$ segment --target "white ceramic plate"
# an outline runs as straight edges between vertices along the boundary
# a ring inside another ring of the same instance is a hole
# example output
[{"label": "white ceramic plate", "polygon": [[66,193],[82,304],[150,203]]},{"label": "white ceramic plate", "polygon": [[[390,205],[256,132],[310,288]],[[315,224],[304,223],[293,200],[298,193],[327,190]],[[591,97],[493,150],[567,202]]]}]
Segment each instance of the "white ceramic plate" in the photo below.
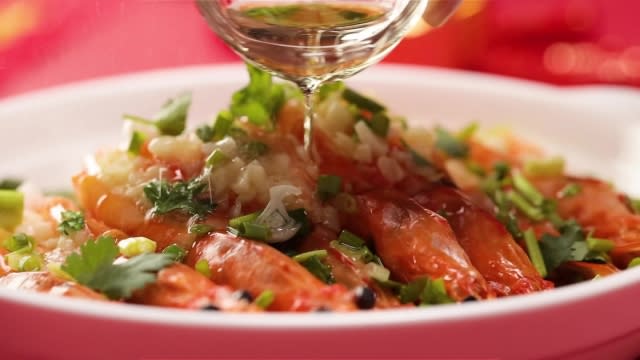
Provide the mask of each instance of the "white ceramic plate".
[{"label": "white ceramic plate", "polygon": [[[234,358],[268,356],[274,358],[326,357],[501,358],[599,358],[605,354],[610,358],[640,356],[640,313],[637,301],[640,296],[640,269],[634,269],[608,278],[544,293],[486,302],[418,309],[346,314],[227,314],[182,311],[116,304],[106,304],[0,290],[0,318],[3,324],[0,359],[13,357],[107,359],[142,358],[157,359],[180,358]],[[369,70],[351,81],[351,85],[377,95],[395,111],[408,117],[414,125],[439,123],[456,128],[474,120],[486,125],[510,125],[514,131],[556,153],[567,156],[572,169],[580,173],[594,173],[616,182],[622,189],[640,195],[640,94],[630,89],[595,87],[565,89],[477,74],[388,65]],[[81,168],[83,155],[120,142],[121,113],[151,114],[168,98],[182,91],[192,91],[195,99],[190,113],[191,125],[208,120],[228,103],[231,93],[245,84],[247,78],[241,64],[153,72],[80,83],[0,101],[0,177],[15,176],[27,178],[47,189],[69,188],[69,177]]]}]

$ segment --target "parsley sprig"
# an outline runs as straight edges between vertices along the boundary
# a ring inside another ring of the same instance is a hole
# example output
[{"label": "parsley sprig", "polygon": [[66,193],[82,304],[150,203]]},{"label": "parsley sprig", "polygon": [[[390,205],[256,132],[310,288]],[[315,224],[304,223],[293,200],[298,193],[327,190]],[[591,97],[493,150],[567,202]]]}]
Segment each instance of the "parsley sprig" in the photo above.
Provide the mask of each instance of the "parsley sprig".
[{"label": "parsley sprig", "polygon": [[85,226],[85,219],[83,213],[78,211],[63,211],[61,214],[61,221],[58,226],[58,231],[63,234],[69,236],[76,232],[83,230]]},{"label": "parsley sprig", "polygon": [[173,258],[166,254],[145,254],[133,257],[123,263],[112,264],[118,255],[118,248],[111,237],[103,236],[95,240],[90,240],[81,246],[79,253],[74,253],[68,256],[61,269],[79,283],[104,294],[111,299],[125,299],[130,297],[133,292],[155,281],[157,272],[173,262]]},{"label": "parsley sprig", "polygon": [[207,185],[200,178],[196,178],[190,181],[179,181],[172,183],[165,180],[156,180],[149,183],[144,187],[143,191],[148,200],[152,202],[153,206],[152,211],[153,215],[163,215],[174,211],[181,212],[188,215],[194,215],[202,217],[209,213],[215,208],[215,204],[208,198],[202,198],[201,195]]}]

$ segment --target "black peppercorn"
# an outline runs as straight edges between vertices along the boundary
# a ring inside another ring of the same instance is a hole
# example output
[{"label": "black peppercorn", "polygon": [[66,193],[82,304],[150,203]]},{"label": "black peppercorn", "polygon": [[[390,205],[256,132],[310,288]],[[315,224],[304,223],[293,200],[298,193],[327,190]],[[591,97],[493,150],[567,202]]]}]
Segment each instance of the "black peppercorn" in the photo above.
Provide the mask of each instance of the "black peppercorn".
[{"label": "black peppercorn", "polygon": [[361,309],[372,309],[375,305],[376,299],[376,295],[371,288],[362,286],[355,289],[354,292],[356,305]]},{"label": "black peppercorn", "polygon": [[233,295],[236,299],[241,300],[245,300],[250,303],[254,300],[252,295],[246,290],[239,290],[235,292],[234,293]]}]

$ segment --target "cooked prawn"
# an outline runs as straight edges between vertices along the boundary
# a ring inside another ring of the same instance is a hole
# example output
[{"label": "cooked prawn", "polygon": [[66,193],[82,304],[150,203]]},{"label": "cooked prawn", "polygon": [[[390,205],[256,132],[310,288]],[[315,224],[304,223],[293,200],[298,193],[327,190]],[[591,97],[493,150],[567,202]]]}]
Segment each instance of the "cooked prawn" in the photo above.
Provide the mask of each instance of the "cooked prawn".
[{"label": "cooked prawn", "polygon": [[342,285],[327,286],[311,274],[301,265],[284,254],[268,245],[229,234],[223,233],[213,233],[195,243],[186,260],[187,264],[194,266],[200,259],[208,262],[211,272],[211,278],[215,283],[229,286],[234,289],[244,289],[248,291],[255,297],[268,290],[275,294],[274,302],[270,305],[269,310],[288,311],[306,311],[323,309],[343,311],[348,310],[355,310],[353,298]]},{"label": "cooked prawn", "polygon": [[258,311],[257,307],[248,301],[237,296],[230,288],[217,285],[207,278],[192,268],[182,264],[175,264],[158,272],[157,281],[134,293],[130,301],[136,303],[148,305],[195,309],[218,309],[226,311]]},{"label": "cooked prawn", "polygon": [[504,226],[491,214],[472,204],[471,200],[460,191],[453,188],[442,186],[435,186],[431,189],[423,192],[413,197],[416,202],[435,212],[444,214],[456,235],[458,241],[475,266],[499,297],[515,294],[523,294],[546,289],[553,287],[552,283],[542,279],[523,250],[514,240]]},{"label": "cooked prawn", "polygon": [[369,225],[376,249],[383,262],[397,279],[407,282],[426,276],[433,278],[443,278],[450,296],[457,301],[472,297],[485,299],[494,295],[484,278],[472,264],[469,258],[457,241],[451,228],[445,219],[433,212],[419,205],[415,201],[383,192],[372,192],[358,197],[364,221]]}]

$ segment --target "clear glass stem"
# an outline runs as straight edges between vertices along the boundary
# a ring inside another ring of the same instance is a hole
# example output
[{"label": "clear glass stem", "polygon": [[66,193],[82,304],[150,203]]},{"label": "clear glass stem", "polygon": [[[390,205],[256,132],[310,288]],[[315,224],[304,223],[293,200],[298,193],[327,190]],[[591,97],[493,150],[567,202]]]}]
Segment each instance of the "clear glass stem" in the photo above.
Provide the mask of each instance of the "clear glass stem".
[{"label": "clear glass stem", "polygon": [[304,95],[305,101],[304,103],[305,107],[305,114],[303,128],[304,126],[304,150],[312,160],[313,158],[313,132],[314,112],[313,103],[315,92],[322,82],[314,79],[305,79],[297,84],[299,86]]}]

